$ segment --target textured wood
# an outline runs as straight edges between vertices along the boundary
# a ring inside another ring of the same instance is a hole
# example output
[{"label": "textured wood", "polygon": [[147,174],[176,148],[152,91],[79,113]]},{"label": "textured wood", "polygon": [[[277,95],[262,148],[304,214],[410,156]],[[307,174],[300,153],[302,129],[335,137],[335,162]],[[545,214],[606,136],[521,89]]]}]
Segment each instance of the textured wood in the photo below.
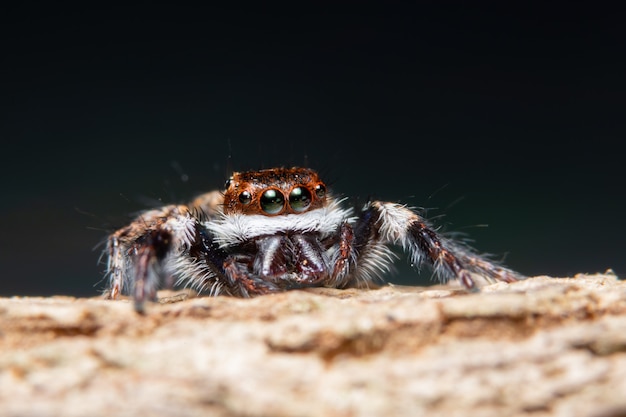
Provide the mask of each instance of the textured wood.
[{"label": "textured wood", "polygon": [[469,294],[457,287],[385,287],[375,290],[317,290],[297,291],[245,300],[228,298],[189,298],[184,294],[167,293],[163,304],[151,304],[144,316],[134,313],[129,302],[61,297],[43,298],[0,298],[0,416],[170,416],[484,416],[626,416],[626,283],[608,273],[561,279],[538,277],[512,284],[487,285],[480,293]]}]

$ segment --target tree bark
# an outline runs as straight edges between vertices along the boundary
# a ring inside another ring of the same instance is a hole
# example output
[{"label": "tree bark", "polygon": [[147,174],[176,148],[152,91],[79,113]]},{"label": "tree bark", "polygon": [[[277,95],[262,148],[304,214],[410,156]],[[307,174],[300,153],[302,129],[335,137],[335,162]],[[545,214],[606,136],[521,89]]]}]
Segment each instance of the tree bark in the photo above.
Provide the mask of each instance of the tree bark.
[{"label": "tree bark", "polygon": [[512,284],[499,283],[486,286],[479,293],[468,293],[458,286],[414,287],[387,286],[371,290],[310,289],[248,299],[194,297],[186,293],[161,292],[161,303],[149,304],[145,315],[134,313],[131,302],[63,297],[37,298],[0,298],[0,416],[128,416],[421,416],[626,416],[626,283],[609,272],[565,278],[536,277]]}]

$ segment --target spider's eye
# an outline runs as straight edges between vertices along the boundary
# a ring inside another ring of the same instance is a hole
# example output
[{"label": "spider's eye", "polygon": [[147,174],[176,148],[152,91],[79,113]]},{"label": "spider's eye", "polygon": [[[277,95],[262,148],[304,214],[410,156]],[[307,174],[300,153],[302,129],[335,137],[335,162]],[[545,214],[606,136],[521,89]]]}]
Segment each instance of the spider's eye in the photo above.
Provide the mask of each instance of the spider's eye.
[{"label": "spider's eye", "polygon": [[246,205],[250,204],[250,203],[252,199],[251,193],[247,191],[244,191],[239,194],[239,200],[242,204]]},{"label": "spider's eye", "polygon": [[283,210],[284,202],[284,198],[281,192],[277,190],[273,189],[268,189],[261,194],[260,201],[261,209],[265,212],[269,214],[276,214]]},{"label": "spider's eye", "polygon": [[316,184],[315,190],[316,196],[321,199],[325,197],[326,193],[326,187],[322,184],[318,184],[317,186]]},{"label": "spider's eye", "polygon": [[311,194],[307,188],[303,187],[296,187],[290,192],[289,197],[289,203],[292,209],[297,212],[302,212],[308,208],[311,202]]}]

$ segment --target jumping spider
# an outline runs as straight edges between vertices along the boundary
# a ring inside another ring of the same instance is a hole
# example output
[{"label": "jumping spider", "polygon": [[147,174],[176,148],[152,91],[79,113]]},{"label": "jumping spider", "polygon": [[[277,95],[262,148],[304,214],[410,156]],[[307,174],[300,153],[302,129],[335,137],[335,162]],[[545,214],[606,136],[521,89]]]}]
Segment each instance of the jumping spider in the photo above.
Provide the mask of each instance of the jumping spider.
[{"label": "jumping spider", "polygon": [[494,281],[514,282],[524,276],[487,260],[462,244],[440,235],[420,215],[401,204],[371,200],[357,213],[340,205],[343,201],[332,196],[314,170],[295,167],[233,173],[227,182],[225,191],[203,194],[187,205],[170,205],[144,212],[128,225],[110,235],[105,253],[108,257],[109,297],[114,299],[126,288],[131,292],[136,311],[143,311],[145,300],[155,300],[157,288],[162,280],[177,284],[183,284],[212,295],[223,294],[240,297],[248,297],[306,287],[321,286],[339,288],[366,286],[386,276],[396,257],[390,246],[397,245],[405,251],[414,265],[429,264],[441,281],[457,278],[468,290],[477,288],[472,273]]}]

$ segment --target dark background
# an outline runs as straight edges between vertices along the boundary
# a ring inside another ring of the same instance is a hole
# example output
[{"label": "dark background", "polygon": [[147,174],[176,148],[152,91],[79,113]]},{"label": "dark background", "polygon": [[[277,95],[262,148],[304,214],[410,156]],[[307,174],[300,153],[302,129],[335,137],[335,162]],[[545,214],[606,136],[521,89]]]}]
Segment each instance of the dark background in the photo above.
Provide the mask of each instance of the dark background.
[{"label": "dark background", "polygon": [[[2,121],[0,295],[97,295],[103,288],[104,265],[97,262],[107,233],[126,223],[131,214],[159,203],[183,201],[202,191],[221,187],[231,170],[305,164],[322,172],[336,194],[354,196],[360,205],[370,197],[422,206],[443,230],[467,232],[479,251],[493,253],[522,273],[564,276],[580,272],[601,272],[612,267],[620,276],[626,272],[623,208],[624,178],[620,145],[625,135],[626,72],[622,14],[591,3],[583,5],[543,2],[535,7],[456,5],[422,2],[413,5],[348,3],[311,4],[295,8],[225,7],[179,7],[146,2],[131,7],[83,6],[7,6],[2,27]],[[403,261],[400,275],[389,277],[393,283],[417,283]]]}]

